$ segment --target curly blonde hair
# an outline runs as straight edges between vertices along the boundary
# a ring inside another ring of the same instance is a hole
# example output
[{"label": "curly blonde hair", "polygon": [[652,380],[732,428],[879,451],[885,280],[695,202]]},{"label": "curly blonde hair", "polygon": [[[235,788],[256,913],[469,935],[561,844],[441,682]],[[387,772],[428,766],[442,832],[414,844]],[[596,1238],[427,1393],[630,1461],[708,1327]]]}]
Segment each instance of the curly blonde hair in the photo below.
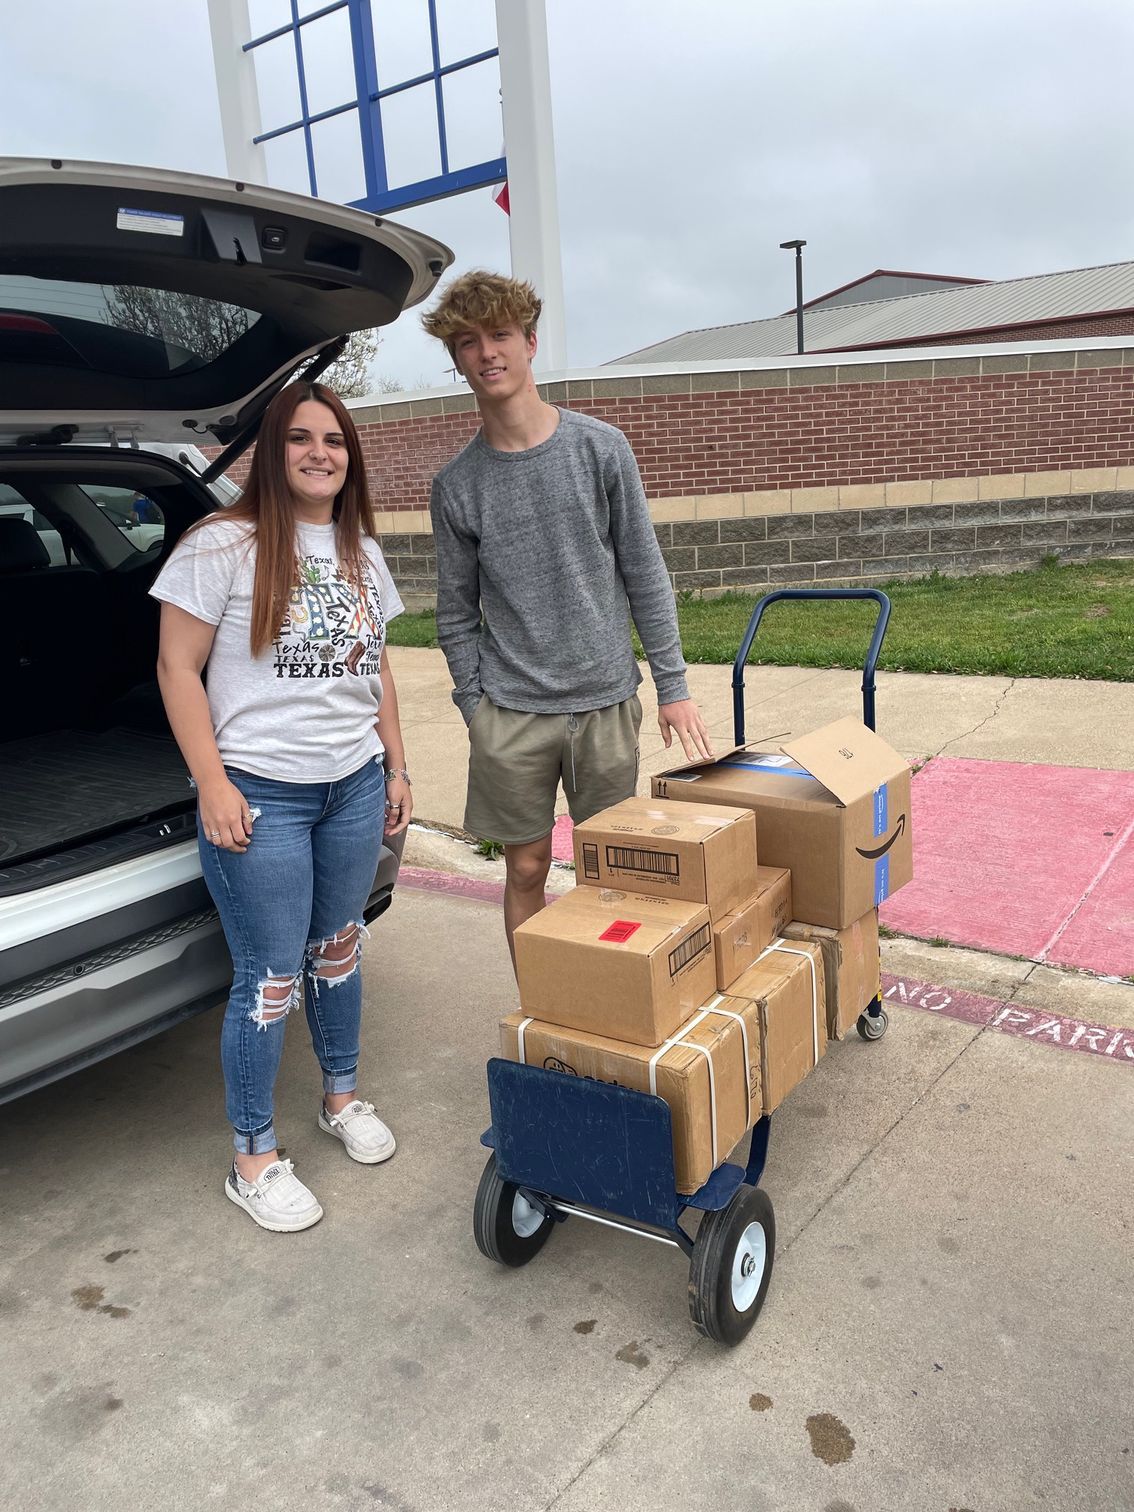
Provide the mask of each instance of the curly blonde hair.
[{"label": "curly blonde hair", "polygon": [[427,333],[441,340],[452,356],[457,336],[470,329],[518,324],[527,338],[534,332],[542,307],[542,302],[531,283],[480,269],[462,275],[447,286],[438,304],[422,317],[422,324]]}]

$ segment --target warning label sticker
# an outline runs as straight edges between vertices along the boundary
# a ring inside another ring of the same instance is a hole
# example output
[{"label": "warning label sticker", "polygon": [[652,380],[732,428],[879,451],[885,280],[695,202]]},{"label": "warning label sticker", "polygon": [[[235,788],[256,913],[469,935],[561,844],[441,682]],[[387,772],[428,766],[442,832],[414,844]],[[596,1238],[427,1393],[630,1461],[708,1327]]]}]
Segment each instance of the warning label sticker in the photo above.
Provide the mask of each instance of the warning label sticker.
[{"label": "warning label sticker", "polygon": [[625,943],[641,926],[640,922],[633,921],[615,920],[599,937],[600,941],[619,943]]},{"label": "warning label sticker", "polygon": [[184,235],[184,216],[178,214],[149,209],[139,209],[118,207],[116,225],[119,230],[165,235],[180,236]]}]

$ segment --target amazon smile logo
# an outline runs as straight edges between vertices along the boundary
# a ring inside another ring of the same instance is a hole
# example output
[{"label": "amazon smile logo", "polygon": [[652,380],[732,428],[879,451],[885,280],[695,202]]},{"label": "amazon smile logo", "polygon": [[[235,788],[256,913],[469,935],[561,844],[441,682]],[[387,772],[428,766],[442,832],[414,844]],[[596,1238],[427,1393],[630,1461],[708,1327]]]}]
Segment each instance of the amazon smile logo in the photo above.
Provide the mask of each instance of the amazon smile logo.
[{"label": "amazon smile logo", "polygon": [[897,840],[904,832],[906,821],[906,817],[904,813],[899,816],[894,833],[885,843],[876,849],[868,850],[856,846],[857,853],[866,860],[877,860],[884,856],[892,847]]}]

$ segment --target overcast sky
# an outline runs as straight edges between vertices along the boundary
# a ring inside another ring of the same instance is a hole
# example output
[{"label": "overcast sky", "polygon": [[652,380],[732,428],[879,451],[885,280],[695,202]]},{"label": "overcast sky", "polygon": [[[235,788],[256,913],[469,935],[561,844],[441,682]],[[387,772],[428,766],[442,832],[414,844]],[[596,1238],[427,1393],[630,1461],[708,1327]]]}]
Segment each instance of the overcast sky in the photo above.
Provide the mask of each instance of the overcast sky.
[{"label": "overcast sky", "polygon": [[[1131,152],[1134,142],[1134,4],[1127,0],[835,0],[547,0],[570,364],[591,367],[682,330],[779,314],[795,300],[791,257],[777,243],[803,236],[807,298],[880,267],[999,278],[1134,259]],[[206,0],[38,0],[5,6],[0,48],[0,154],[90,157],[225,174]],[[507,217],[483,191],[409,211],[401,218],[453,246],[458,266],[508,267]],[[405,384],[447,382],[445,353],[423,336],[412,311],[386,334],[379,366]],[[378,61],[386,83],[417,64],[425,0],[371,0],[385,37]],[[501,136],[491,65],[452,104],[464,151],[495,156]],[[406,175],[428,170],[435,149],[420,98],[387,119],[391,160]],[[443,45],[451,55],[491,42],[492,0],[439,0]],[[331,104],[345,67],[332,24],[312,50],[312,88]],[[350,145],[327,135],[322,192],[352,193]],[[282,54],[259,65],[267,119],[288,105]],[[254,19],[266,27],[286,0],[253,0]],[[294,166],[278,148],[271,169],[285,186]]]}]

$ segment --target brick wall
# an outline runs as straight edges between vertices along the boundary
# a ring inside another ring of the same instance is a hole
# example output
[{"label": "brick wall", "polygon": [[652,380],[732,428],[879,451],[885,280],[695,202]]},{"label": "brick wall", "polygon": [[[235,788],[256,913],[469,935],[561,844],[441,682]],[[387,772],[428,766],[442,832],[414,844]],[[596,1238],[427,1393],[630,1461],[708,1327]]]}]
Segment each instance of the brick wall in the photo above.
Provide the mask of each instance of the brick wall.
[{"label": "brick wall", "polygon": [[[651,499],[1089,468],[1134,464],[1134,350],[1079,350],[1027,353],[570,380],[545,386],[547,397],[619,426],[631,440]],[[472,435],[477,421],[467,392],[445,398],[404,401],[357,409],[377,504],[384,511],[425,509],[431,475]]]},{"label": "brick wall", "polygon": [[[878,581],[901,575],[1010,569],[1055,553],[1066,559],[1134,554],[1134,349],[1072,340],[1056,351],[991,350],[980,354],[792,360],[782,366],[705,371],[601,373],[540,386],[546,397],[614,424],[626,433],[635,451],[675,587],[709,592],[790,582]],[[431,476],[476,433],[475,404],[466,390],[440,396],[397,398],[355,408],[384,544],[402,591],[418,604],[432,597],[436,572],[427,508]]]}]

